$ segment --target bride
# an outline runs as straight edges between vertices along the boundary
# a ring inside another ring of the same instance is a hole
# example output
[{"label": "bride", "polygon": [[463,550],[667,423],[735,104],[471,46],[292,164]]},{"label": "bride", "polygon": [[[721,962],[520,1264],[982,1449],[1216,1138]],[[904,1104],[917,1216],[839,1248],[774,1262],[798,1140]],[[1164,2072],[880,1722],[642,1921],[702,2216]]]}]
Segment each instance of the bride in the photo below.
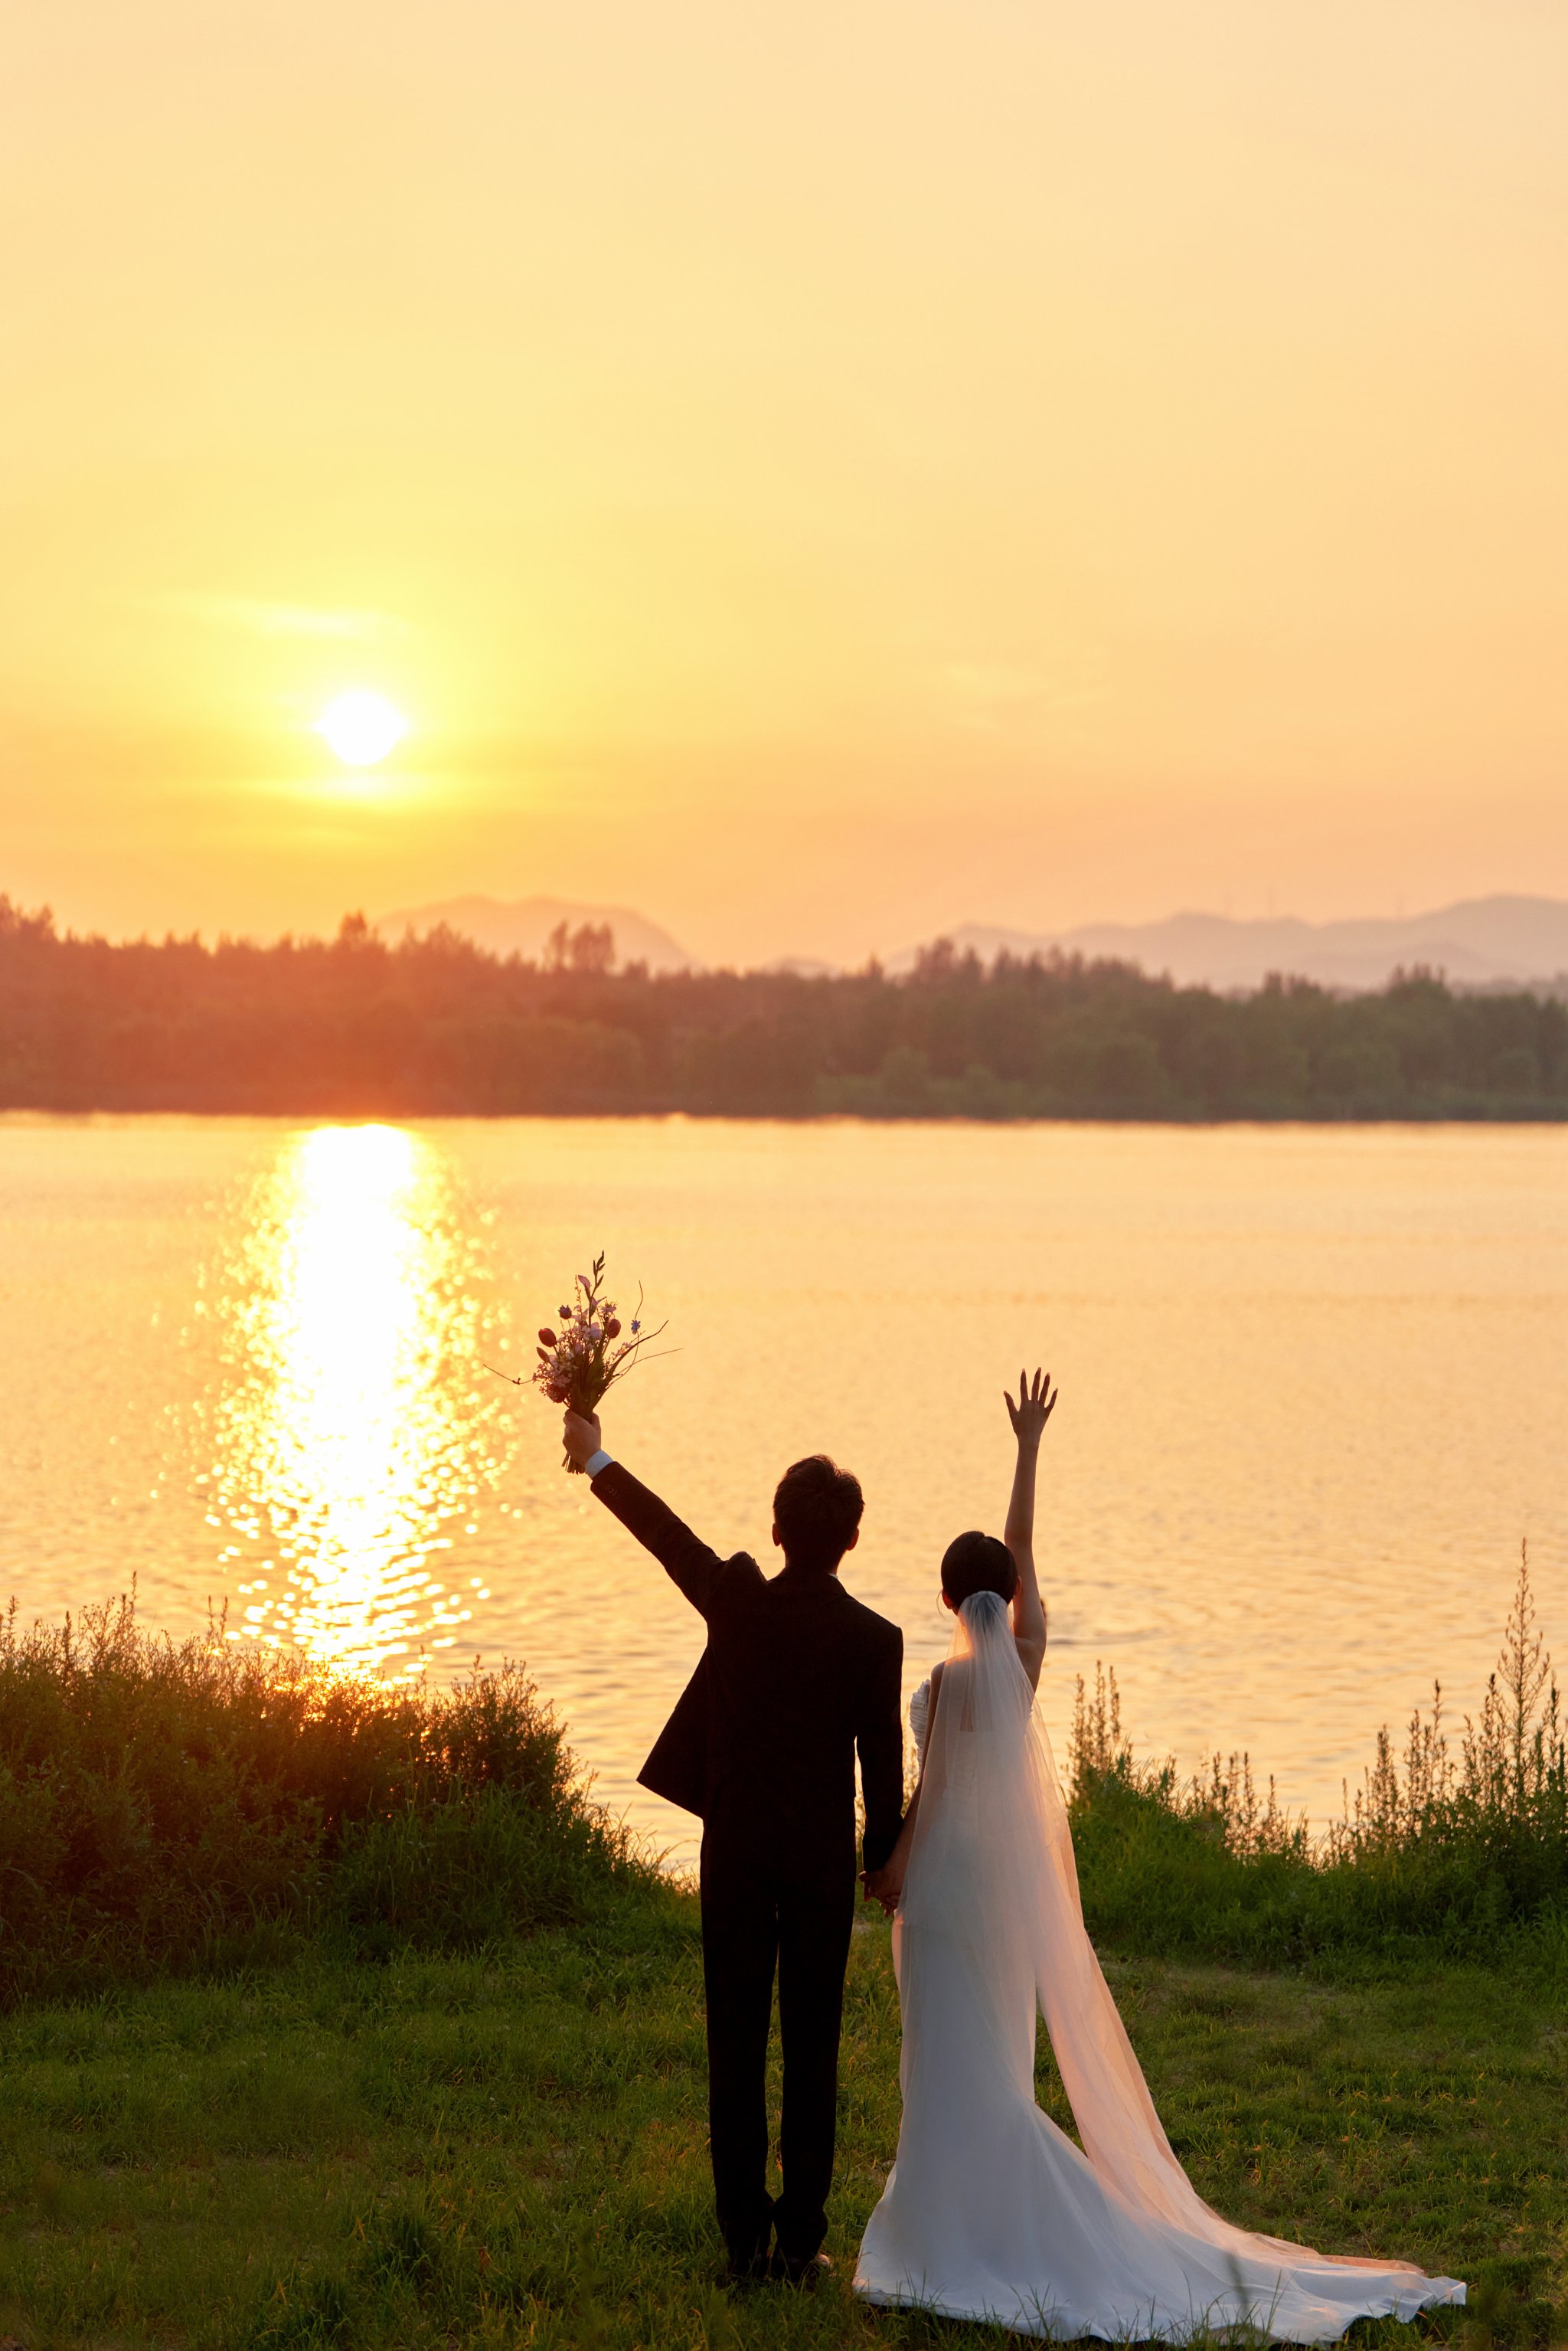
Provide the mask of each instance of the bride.
[{"label": "bride", "polygon": [[[914,1698],[910,1716],[922,1759],[920,1784],[893,1856],[866,1880],[867,1893],[894,1912],[894,1956],[903,2012],[903,2116],[895,2166],[862,2242],[854,2285],[869,2302],[999,2322],[1031,2335],[1176,2340],[1239,2324],[1284,2343],[1330,2343],[1356,2318],[1464,2301],[1464,2285],[1399,2262],[1333,2257],[1229,2225],[1201,2200],[1172,2152],[1083,1925],[1066,1810],[1045,1732],[1033,1709],[1047,1635],[1032,1553],[1036,1455],[1056,1395],[1038,1372],[1008,1404],[1019,1455],[1004,1541],[975,1532],[958,1536],[942,1560],[942,1599],[956,1618],[949,1657]],[[1083,2151],[1040,2110],[1034,2099],[1036,2007],[1043,2012]]]}]

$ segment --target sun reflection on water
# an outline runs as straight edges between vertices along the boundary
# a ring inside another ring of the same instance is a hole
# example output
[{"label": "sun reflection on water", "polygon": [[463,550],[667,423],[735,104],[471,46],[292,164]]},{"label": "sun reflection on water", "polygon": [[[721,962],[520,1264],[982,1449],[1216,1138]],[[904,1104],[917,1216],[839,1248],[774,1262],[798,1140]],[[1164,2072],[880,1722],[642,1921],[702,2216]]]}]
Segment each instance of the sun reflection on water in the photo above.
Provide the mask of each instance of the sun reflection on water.
[{"label": "sun reflection on water", "polygon": [[507,1419],[480,1369],[483,1272],[472,1219],[461,1214],[444,1160],[427,1139],[397,1127],[324,1127],[293,1136],[254,1193],[244,1235],[225,1271],[224,1309],[233,1372],[216,1413],[217,1458],[209,1475],[210,1522],[232,1535],[221,1558],[250,1572],[239,1585],[244,1624],[229,1636],[294,1645],[346,1671],[417,1675],[423,1652],[453,1646],[476,1602],[490,1597],[478,1576],[449,1580],[472,1505],[498,1479],[509,1450]]}]

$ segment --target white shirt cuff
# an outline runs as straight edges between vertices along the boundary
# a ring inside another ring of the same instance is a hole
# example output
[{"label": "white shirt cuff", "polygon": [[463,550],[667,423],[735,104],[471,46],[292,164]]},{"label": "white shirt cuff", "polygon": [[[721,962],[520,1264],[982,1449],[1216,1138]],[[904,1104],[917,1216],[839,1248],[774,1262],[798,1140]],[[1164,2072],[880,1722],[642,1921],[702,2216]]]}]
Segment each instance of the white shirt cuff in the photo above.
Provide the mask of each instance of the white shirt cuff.
[{"label": "white shirt cuff", "polygon": [[612,1463],[614,1457],[601,1447],[590,1457],[584,1466],[586,1475],[591,1481],[603,1469]]}]

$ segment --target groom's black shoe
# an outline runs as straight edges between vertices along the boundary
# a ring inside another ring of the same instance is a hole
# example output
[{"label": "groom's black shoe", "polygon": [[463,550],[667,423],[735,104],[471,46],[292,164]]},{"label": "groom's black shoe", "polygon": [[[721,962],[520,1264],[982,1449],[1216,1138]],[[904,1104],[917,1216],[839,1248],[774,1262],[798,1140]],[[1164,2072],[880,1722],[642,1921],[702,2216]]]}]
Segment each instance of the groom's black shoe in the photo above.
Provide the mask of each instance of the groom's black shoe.
[{"label": "groom's black shoe", "polygon": [[759,2237],[748,2243],[731,2242],[728,2247],[727,2275],[731,2284],[752,2284],[768,2282],[773,2276],[778,2257],[769,2252],[772,2231],[771,2211]]},{"label": "groom's black shoe", "polygon": [[833,2264],[827,2253],[820,2252],[804,2259],[776,2252],[771,2259],[770,2274],[776,2281],[787,2283],[801,2291],[811,2292],[833,2276]]}]

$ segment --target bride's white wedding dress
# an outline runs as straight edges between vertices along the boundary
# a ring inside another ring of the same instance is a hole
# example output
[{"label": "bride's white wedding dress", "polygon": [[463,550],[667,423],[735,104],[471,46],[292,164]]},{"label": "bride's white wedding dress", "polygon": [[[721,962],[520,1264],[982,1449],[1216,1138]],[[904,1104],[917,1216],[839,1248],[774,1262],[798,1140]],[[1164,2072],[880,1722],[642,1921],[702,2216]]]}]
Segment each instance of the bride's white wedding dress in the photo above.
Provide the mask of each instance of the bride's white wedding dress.
[{"label": "bride's white wedding dress", "polygon": [[[1170,2148],[1083,1925],[1065,1805],[1003,1602],[986,1592],[965,1602],[934,1708],[925,1685],[911,1711],[925,1765],[921,1798],[893,1945],[903,2013],[903,2117],[895,2166],[862,2242],[855,2290],[875,2304],[919,2305],[953,2317],[990,2319],[1031,2335],[1179,2341],[1201,2330],[1244,2325],[1284,2343],[1329,2343],[1359,2315],[1409,2315],[1427,2305],[1464,2301],[1464,2285],[1403,2263],[1330,2256],[1232,2227],[1201,2201]],[[1033,2092],[1037,2005],[1044,2014],[1083,2151],[1038,2107]]]}]

